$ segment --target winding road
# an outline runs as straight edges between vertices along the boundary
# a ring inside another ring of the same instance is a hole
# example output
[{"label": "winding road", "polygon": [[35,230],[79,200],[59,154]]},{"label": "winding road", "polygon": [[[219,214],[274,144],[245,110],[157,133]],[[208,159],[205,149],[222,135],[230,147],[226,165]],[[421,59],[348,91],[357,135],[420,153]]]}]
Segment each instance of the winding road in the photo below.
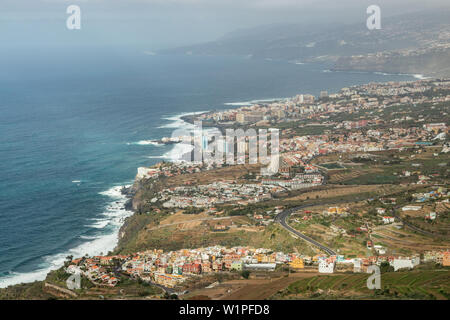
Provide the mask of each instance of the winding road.
[{"label": "winding road", "polygon": [[276,216],[274,221],[278,223],[285,229],[292,234],[306,241],[319,248],[325,252],[330,255],[336,255],[337,253],[333,250],[323,245],[311,238],[301,233],[295,229],[290,226],[287,222],[287,218],[294,212],[305,208],[313,206],[314,205],[305,205],[297,207],[296,207],[284,210]]},{"label": "winding road", "polygon": [[414,231],[422,234],[428,236],[435,237],[438,235],[431,232],[421,229],[418,227],[402,218],[397,212],[397,210],[402,206],[395,206],[391,211],[394,217],[403,223],[403,225],[410,229]]}]

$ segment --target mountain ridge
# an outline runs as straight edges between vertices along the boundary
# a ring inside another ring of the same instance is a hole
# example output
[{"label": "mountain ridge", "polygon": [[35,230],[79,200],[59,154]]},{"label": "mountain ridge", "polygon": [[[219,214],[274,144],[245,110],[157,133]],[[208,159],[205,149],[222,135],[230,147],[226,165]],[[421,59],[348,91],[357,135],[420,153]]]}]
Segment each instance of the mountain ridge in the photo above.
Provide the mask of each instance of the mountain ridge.
[{"label": "mountain ridge", "polygon": [[[368,30],[364,21],[359,23],[319,26],[315,25],[310,27],[298,24],[269,25],[234,31],[226,34],[217,40],[189,46],[185,46],[161,51],[162,54],[224,55],[233,55],[264,59],[283,60],[297,62],[308,62],[327,61],[334,64],[333,70],[377,71],[399,73],[420,73],[441,76],[450,75],[450,70],[445,67],[450,55],[449,45],[450,41],[450,13],[447,9],[439,12],[435,11],[405,14],[382,19],[382,28],[378,30]],[[406,51],[422,50],[427,47],[430,52],[422,52],[424,58],[413,58],[408,54],[402,57],[402,64],[392,58],[397,54]],[[384,52],[385,59],[372,62],[371,55]],[[407,66],[414,64],[414,69]],[[438,62],[440,56],[443,63]],[[360,57],[368,56],[365,60]],[[440,53],[436,55],[438,48]],[[358,55],[358,59],[352,58]],[[423,61],[423,66],[419,65]]]}]

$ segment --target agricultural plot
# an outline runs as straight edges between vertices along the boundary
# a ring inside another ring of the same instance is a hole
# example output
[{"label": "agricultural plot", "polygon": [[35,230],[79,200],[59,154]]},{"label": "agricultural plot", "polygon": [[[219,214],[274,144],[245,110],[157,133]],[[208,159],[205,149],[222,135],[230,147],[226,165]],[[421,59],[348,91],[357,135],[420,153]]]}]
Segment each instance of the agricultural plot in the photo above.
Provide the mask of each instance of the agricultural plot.
[{"label": "agricultural plot", "polygon": [[311,298],[318,299],[424,299],[440,299],[447,300],[450,296],[450,270],[446,269],[431,271],[390,272],[381,274],[381,289],[377,290],[369,290],[367,287],[368,274],[350,274],[318,275],[311,278],[301,279],[289,285],[283,290],[272,297],[276,299],[307,299]]}]

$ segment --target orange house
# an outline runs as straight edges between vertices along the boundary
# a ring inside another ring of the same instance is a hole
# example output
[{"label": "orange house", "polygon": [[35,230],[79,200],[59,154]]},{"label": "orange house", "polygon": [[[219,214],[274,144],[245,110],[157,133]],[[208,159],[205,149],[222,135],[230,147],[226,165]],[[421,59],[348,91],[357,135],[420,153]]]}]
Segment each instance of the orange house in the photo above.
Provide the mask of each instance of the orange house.
[{"label": "orange house", "polygon": [[449,251],[445,251],[447,252],[444,252],[443,256],[442,265],[445,266],[450,266],[450,253]]}]

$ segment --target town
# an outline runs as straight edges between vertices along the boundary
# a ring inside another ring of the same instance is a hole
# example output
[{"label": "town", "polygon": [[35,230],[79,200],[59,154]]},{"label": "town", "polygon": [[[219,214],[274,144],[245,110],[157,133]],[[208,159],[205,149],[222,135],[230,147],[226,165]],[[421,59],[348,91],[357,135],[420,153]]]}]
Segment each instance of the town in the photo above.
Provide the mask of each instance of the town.
[{"label": "town", "polygon": [[421,256],[408,257],[383,255],[357,258],[346,258],[341,255],[333,256],[321,255],[309,256],[293,253],[273,252],[269,249],[242,247],[227,248],[219,246],[212,247],[165,252],[156,249],[129,255],[84,257],[69,261],[65,272],[72,274],[78,273],[85,276],[96,285],[116,286],[123,275],[128,276],[136,280],[140,279],[150,283],[155,283],[169,288],[180,287],[188,278],[197,277],[206,274],[224,272],[261,271],[270,272],[285,266],[294,270],[307,270],[328,273],[352,271],[356,273],[367,272],[369,266],[387,263],[396,271],[403,269],[412,269],[422,262],[432,262],[444,266],[450,266],[450,251],[426,251],[421,260]]},{"label": "town", "polygon": [[[68,257],[63,268],[50,275],[45,282],[45,293],[64,297],[86,296],[131,297],[201,299],[338,298],[343,294],[351,298],[447,298],[449,281],[441,280],[448,275],[450,247],[449,135],[450,79],[427,79],[412,82],[371,83],[342,89],[336,93],[321,92],[319,96],[301,94],[289,99],[240,106],[236,108],[202,113],[184,117],[187,122],[201,121],[208,142],[212,141],[208,128],[254,130],[275,128],[279,130],[279,164],[277,172],[270,175],[261,174],[264,163],[249,163],[249,155],[245,155],[246,163],[226,163],[205,158],[201,161],[164,161],[149,167],[139,167],[133,186],[122,188],[122,192],[128,199],[127,207],[135,212],[122,223],[116,250],[99,256]],[[362,285],[372,271],[371,266],[376,266],[390,275],[384,288],[373,293]],[[62,289],[65,278],[78,273],[83,277],[85,289],[70,293]],[[398,277],[410,282],[417,277],[421,279],[417,288],[396,288]],[[183,143],[184,137],[163,138],[156,142],[174,145]],[[330,280],[328,292],[322,289],[329,275],[345,283],[339,286]],[[359,284],[357,292],[345,288]],[[166,295],[156,294],[159,288]]]},{"label": "town", "polygon": [[[311,95],[299,95],[291,99],[196,115],[189,121],[203,121],[207,126],[255,128],[277,127],[281,130],[280,147],[280,165],[277,173],[268,177],[250,169],[232,177],[222,174],[215,176],[213,172],[233,169],[233,165],[208,161],[190,161],[164,162],[151,167],[139,167],[135,185],[126,193],[139,191],[139,185],[159,186],[146,199],[140,211],[154,216],[158,223],[145,229],[151,234],[167,228],[177,230],[177,225],[195,225],[192,234],[210,232],[218,236],[239,230],[273,230],[273,226],[279,223],[296,238],[302,238],[316,249],[296,252],[260,247],[256,249],[247,245],[231,247],[219,245],[165,251],[161,248],[149,249],[133,253],[81,258],[67,262],[66,273],[81,273],[96,285],[113,287],[120,284],[120,279],[128,278],[161,286],[172,292],[186,292],[195,279],[213,274],[235,274],[247,277],[251,274],[272,273],[281,270],[322,274],[370,273],[370,266],[375,265],[396,272],[415,269],[424,264],[433,263],[437,266],[449,267],[449,247],[426,245],[420,251],[403,241],[399,249],[399,234],[405,228],[427,235],[446,233],[450,194],[448,190],[448,163],[441,159],[448,159],[448,104],[450,100],[450,80],[422,80],[413,82],[371,84],[346,88],[335,94],[321,93],[318,98]],[[389,172],[388,181],[399,180],[397,190],[405,190],[406,194],[387,193],[366,199],[361,202],[337,201],[327,206],[325,200],[318,202],[320,191],[316,192],[315,203],[289,209],[277,200],[287,194],[307,194],[331,184],[347,170],[353,172],[376,165],[395,169],[399,163],[409,163]],[[335,243],[329,237],[345,239],[350,248],[344,246],[336,251],[322,243]],[[420,160],[425,156],[431,161],[437,160],[431,169]],[[239,216],[246,211],[247,221],[235,222],[234,217]],[[318,235],[314,230],[321,224],[329,227]],[[181,143],[181,138],[165,138],[172,143]],[[248,211],[244,209],[256,205],[262,208]],[[198,175],[213,178],[204,179],[190,178]],[[159,183],[174,180],[178,183]],[[189,177],[181,181],[175,179]]]}]

